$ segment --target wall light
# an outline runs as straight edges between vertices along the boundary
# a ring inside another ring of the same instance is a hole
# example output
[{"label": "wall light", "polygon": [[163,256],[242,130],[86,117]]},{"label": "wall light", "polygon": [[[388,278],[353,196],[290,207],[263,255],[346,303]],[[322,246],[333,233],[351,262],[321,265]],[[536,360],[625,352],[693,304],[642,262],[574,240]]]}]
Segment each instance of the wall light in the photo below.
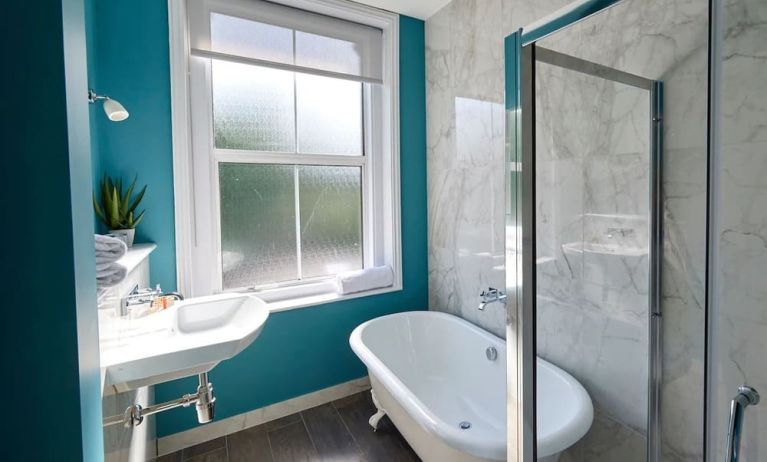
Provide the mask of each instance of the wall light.
[{"label": "wall light", "polygon": [[122,104],[106,95],[99,95],[93,90],[89,88],[88,95],[88,99],[90,103],[94,103],[97,101],[103,101],[103,108],[109,120],[117,122],[122,121],[128,118],[129,114]]}]

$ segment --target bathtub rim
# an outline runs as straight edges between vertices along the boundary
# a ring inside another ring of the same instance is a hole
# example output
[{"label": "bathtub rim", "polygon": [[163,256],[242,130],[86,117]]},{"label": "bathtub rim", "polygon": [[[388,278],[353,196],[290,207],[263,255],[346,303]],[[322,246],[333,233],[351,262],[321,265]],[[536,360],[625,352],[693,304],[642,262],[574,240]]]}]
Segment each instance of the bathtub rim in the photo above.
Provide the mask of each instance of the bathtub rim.
[{"label": "bathtub rim", "polygon": [[501,347],[505,350],[505,341],[459,317],[447,313],[434,311],[406,311],[387,315],[372,319],[357,326],[351,334],[349,342],[354,352],[383,386],[395,397],[408,397],[400,403],[409,415],[428,431],[440,438],[447,444],[454,448],[482,458],[496,460],[505,460],[506,454],[506,435],[503,431],[500,440],[503,456],[499,458],[499,452],[496,448],[499,442],[499,438],[491,438],[454,428],[431,411],[362,341],[362,334],[366,327],[379,320],[393,318],[417,316],[422,317],[439,317],[466,328]]},{"label": "bathtub rim", "polygon": [[[377,321],[388,318],[411,317],[423,317],[442,318],[469,330],[506,351],[506,341],[458,316],[446,312],[421,310],[400,312],[382,316],[366,321],[355,328],[349,338],[351,348],[368,369],[369,373],[374,376],[394,397],[405,397],[400,404],[412,419],[453,448],[481,458],[496,460],[506,460],[506,432],[502,432],[501,445],[502,451],[493,448],[499,444],[498,438],[489,438],[454,428],[431,411],[363,342],[362,335],[366,327]],[[584,412],[578,414],[578,419],[572,421],[558,433],[537,442],[539,458],[560,453],[584,437],[592,427],[594,412],[591,397],[580,382],[566,371],[538,356],[535,365],[549,369],[551,373],[563,378],[570,388],[580,399]],[[573,431],[579,427],[581,431]]]}]

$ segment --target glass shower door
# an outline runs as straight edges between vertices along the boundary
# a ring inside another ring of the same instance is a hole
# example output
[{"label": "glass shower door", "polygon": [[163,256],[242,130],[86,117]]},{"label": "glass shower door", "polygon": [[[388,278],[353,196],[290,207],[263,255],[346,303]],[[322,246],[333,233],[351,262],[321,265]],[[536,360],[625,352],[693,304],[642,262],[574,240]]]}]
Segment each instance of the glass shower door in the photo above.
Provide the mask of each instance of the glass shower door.
[{"label": "glass shower door", "polygon": [[[739,391],[739,387],[747,386],[767,397],[767,5],[764,0],[713,0],[713,23],[711,147],[710,153],[709,284],[708,412],[707,460],[751,462],[767,460],[767,404],[754,404],[747,391]],[[740,446],[730,429],[731,415],[736,420],[740,411],[742,427],[733,429],[740,435]]]}]

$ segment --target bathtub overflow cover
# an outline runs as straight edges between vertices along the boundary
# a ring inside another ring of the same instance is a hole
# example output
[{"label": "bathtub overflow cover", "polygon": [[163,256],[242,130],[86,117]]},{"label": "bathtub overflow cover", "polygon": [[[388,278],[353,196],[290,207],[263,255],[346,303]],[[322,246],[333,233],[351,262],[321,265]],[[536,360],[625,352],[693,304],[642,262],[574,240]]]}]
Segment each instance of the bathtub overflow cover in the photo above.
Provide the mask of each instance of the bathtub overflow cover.
[{"label": "bathtub overflow cover", "polygon": [[467,421],[463,421],[459,423],[459,428],[463,430],[466,430],[471,428],[471,423]]}]

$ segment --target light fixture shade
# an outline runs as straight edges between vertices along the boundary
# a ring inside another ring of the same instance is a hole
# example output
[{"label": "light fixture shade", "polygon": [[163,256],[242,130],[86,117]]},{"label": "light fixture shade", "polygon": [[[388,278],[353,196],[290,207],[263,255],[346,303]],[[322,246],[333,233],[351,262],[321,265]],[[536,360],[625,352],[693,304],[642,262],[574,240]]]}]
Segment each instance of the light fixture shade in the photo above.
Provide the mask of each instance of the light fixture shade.
[{"label": "light fixture shade", "polygon": [[129,116],[129,114],[122,104],[115,100],[111,99],[105,99],[103,103],[103,107],[106,114],[109,119],[116,122],[126,120]]}]

